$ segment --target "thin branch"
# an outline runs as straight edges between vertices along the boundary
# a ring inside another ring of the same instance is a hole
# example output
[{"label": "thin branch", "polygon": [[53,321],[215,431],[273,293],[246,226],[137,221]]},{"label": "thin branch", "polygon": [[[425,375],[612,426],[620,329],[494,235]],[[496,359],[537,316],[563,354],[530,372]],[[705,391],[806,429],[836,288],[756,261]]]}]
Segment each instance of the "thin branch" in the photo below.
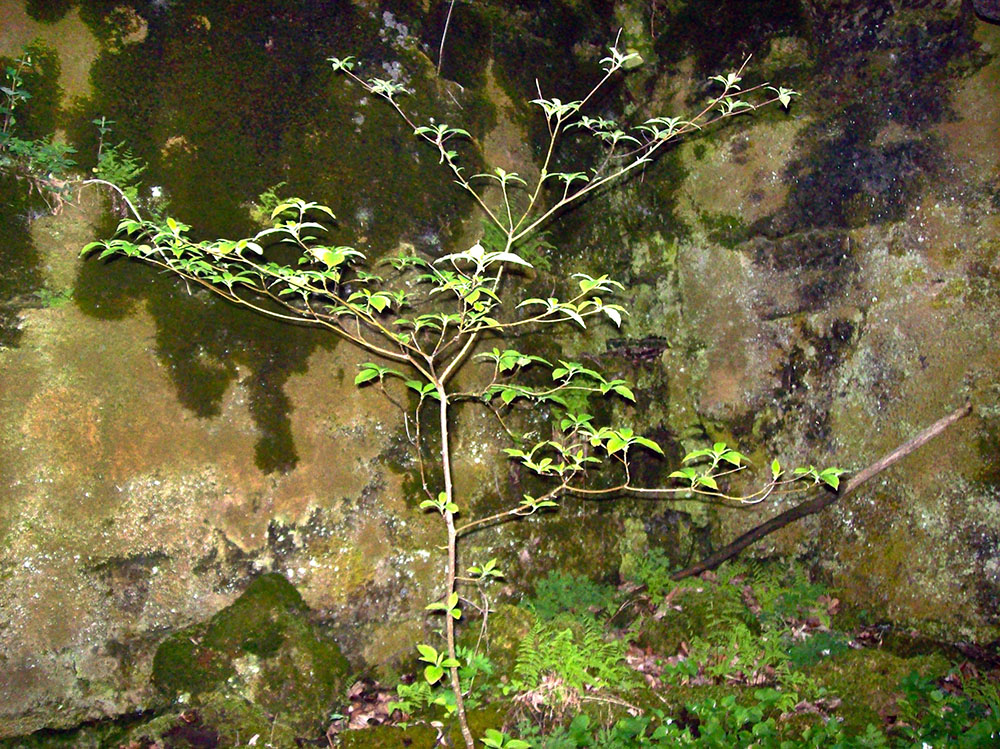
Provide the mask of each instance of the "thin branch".
[{"label": "thin branch", "polygon": [[93,184],[106,186],[117,192],[127,205],[137,220],[141,221],[143,219],[135,206],[122,189],[117,185],[109,181],[101,179],[94,178],[85,180],[79,183],[81,187]]},{"label": "thin branch", "polygon": [[446,18],[439,49],[439,57],[436,72],[437,76],[440,78],[443,61],[443,52],[453,10],[455,4],[455,0],[451,0]]}]

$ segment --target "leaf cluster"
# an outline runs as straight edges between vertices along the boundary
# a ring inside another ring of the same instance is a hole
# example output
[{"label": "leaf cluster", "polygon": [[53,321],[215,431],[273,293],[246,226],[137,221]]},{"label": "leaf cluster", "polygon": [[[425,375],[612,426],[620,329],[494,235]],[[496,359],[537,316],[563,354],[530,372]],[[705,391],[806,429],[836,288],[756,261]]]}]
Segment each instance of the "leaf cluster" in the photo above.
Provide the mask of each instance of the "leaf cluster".
[{"label": "leaf cluster", "polygon": [[618,602],[618,593],[612,586],[598,583],[584,576],[553,571],[536,583],[533,595],[521,603],[535,613],[542,620],[549,621],[567,613],[579,618],[595,618],[595,613],[604,612]]},{"label": "leaf cluster", "polygon": [[[421,677],[410,683],[400,682],[395,688],[398,699],[388,703],[387,708],[390,713],[398,709],[407,717],[428,710],[443,710],[450,715],[455,711],[454,697],[444,683],[443,674],[436,670],[450,660],[446,655],[429,646],[418,646],[419,662],[426,664]],[[460,645],[456,649],[456,659],[460,683],[471,707],[485,700],[496,687],[494,680],[496,665],[485,655]],[[476,680],[483,677],[477,687]]]}]

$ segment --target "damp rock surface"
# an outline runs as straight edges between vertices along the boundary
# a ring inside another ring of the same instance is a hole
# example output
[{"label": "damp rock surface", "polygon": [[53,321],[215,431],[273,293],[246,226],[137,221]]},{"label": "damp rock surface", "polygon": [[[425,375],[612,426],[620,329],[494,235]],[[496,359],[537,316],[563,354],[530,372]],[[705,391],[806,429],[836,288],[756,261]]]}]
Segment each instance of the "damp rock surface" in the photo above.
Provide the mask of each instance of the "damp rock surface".
[{"label": "damp rock surface", "polygon": [[[1,54],[10,56],[40,28],[60,64],[58,122],[78,145],[83,169],[97,141],[89,120],[102,113],[117,121],[115,133],[151,166],[143,181],[208,236],[251,229],[256,196],[283,180],[289,193],[327,202],[340,217],[341,239],[379,257],[403,244],[434,255],[468,246],[481,232],[473,213],[407,128],[326,70],[325,56],[358,53],[371,74],[406,77],[416,109],[474,133],[467,157],[533,174],[545,128],[529,105],[537,76],[549,95],[572,101],[599,75],[599,59],[619,25],[647,60],[596,105],[635,116],[682,115],[704,100],[706,76],[735,69],[752,52],[747,83],[767,78],[802,92],[788,113],[768,109],[678,145],[628,183],[568,214],[555,226],[534,288],[544,297],[555,274],[607,272],[627,285],[619,301],[633,311],[624,328],[525,342],[549,358],[590,356],[608,374],[635,382],[638,406],[601,405],[599,413],[658,439],[669,459],[639,461],[636,473],[651,484],[663,483],[683,452],[721,439],[738,444],[756,465],[814,463],[859,470],[970,398],[973,415],[842,504],[765,539],[752,554],[804,557],[850,607],[944,639],[993,640],[1000,634],[1000,394],[996,390],[1000,319],[1000,150],[1000,31],[957,0],[901,2],[708,3],[690,1],[652,20],[646,3],[625,3],[611,15],[579,3],[553,3],[548,14],[486,3],[457,10],[440,81],[434,78],[438,25],[407,2],[386,15],[363,4],[339,4],[336,17],[276,7],[254,16],[237,3],[208,3],[194,15],[173,2],[133,4],[112,17],[83,2],[60,18],[32,19],[14,2],[16,24],[4,23]],[[431,627],[422,609],[437,593],[442,535],[435,519],[415,511],[423,496],[402,417],[374,391],[352,385],[362,354],[317,334],[261,321],[137,266],[76,260],[80,246],[115,229],[98,198],[51,218],[13,183],[2,185],[5,270],[0,295],[0,738],[135,714],[188,694],[199,702],[190,737],[212,725],[264,719],[218,687],[232,679],[271,705],[258,669],[294,635],[306,638],[304,657],[330,637],[354,666],[394,669]],[[662,546],[683,565],[796,502],[784,497],[736,512],[689,501],[565,502],[559,513],[476,534],[463,549],[470,563],[496,556],[510,572],[506,594],[554,567],[608,579],[628,559]],[[508,445],[495,421],[462,409],[455,437],[458,486],[478,514],[497,511],[524,489],[495,448]],[[274,583],[276,603],[259,607],[258,638],[226,640],[220,624],[242,611],[239,595]],[[187,644],[207,663],[194,677],[167,656]],[[182,729],[171,712],[162,731]]]}]

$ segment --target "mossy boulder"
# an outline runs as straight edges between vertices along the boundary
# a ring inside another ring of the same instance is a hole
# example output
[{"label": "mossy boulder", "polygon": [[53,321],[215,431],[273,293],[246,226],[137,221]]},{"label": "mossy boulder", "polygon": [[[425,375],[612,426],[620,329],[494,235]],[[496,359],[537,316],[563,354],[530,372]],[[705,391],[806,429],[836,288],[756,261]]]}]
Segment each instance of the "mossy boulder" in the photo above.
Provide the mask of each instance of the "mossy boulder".
[{"label": "mossy boulder", "polygon": [[895,715],[900,683],[908,674],[915,671],[922,676],[934,676],[944,674],[949,668],[949,662],[941,655],[933,655],[903,658],[881,649],[859,649],[846,652],[836,658],[824,659],[806,671],[817,683],[842,700],[837,716],[842,720],[849,733],[863,732],[868,724],[879,726]]},{"label": "mossy boulder", "polygon": [[293,747],[302,730],[294,730],[287,714],[273,714],[263,707],[234,694],[211,692],[200,697],[196,708],[179,707],[132,729],[121,745],[148,747],[162,746],[182,749],[204,747],[247,746],[256,734],[258,741],[276,747]]},{"label": "mossy boulder", "polygon": [[722,621],[728,629],[736,622],[744,624],[753,631],[759,632],[760,624],[741,600],[739,588],[728,585],[720,585],[700,580],[688,581],[680,584],[668,599],[661,603],[654,615],[643,622],[637,644],[665,655],[672,655],[678,652],[683,643],[689,643],[696,637],[709,638],[719,627]]},{"label": "mossy boulder", "polygon": [[[209,622],[193,626],[173,634],[162,643],[153,660],[153,682],[163,696],[195,706],[214,706],[211,712],[228,715],[235,704],[242,713],[260,707],[297,732],[306,732],[319,727],[330,708],[345,690],[350,667],[337,645],[323,636],[309,620],[309,609],[293,586],[279,574],[265,574],[255,579],[240,598],[214,616]],[[223,696],[230,698],[226,705],[219,702]]]},{"label": "mossy boulder", "polygon": [[361,730],[349,731],[341,734],[339,745],[342,749],[375,749],[401,747],[428,747],[437,745],[438,732],[428,724],[410,725],[404,729],[398,726],[387,725],[375,726]]}]

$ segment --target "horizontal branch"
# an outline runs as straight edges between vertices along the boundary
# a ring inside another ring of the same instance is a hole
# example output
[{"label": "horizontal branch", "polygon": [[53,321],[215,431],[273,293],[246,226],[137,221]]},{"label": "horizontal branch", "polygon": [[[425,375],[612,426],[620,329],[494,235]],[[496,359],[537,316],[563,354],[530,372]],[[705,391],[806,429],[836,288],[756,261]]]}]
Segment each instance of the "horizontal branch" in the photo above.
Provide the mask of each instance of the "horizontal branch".
[{"label": "horizontal branch", "polygon": [[852,477],[838,493],[828,491],[819,496],[801,503],[748,531],[726,546],[696,564],[672,574],[672,579],[677,581],[715,569],[757,541],[797,520],[819,512],[834,503],[850,495],[867,482],[940,434],[971,412],[971,403],[967,403],[961,407],[924,430],[910,440],[896,448]]}]

